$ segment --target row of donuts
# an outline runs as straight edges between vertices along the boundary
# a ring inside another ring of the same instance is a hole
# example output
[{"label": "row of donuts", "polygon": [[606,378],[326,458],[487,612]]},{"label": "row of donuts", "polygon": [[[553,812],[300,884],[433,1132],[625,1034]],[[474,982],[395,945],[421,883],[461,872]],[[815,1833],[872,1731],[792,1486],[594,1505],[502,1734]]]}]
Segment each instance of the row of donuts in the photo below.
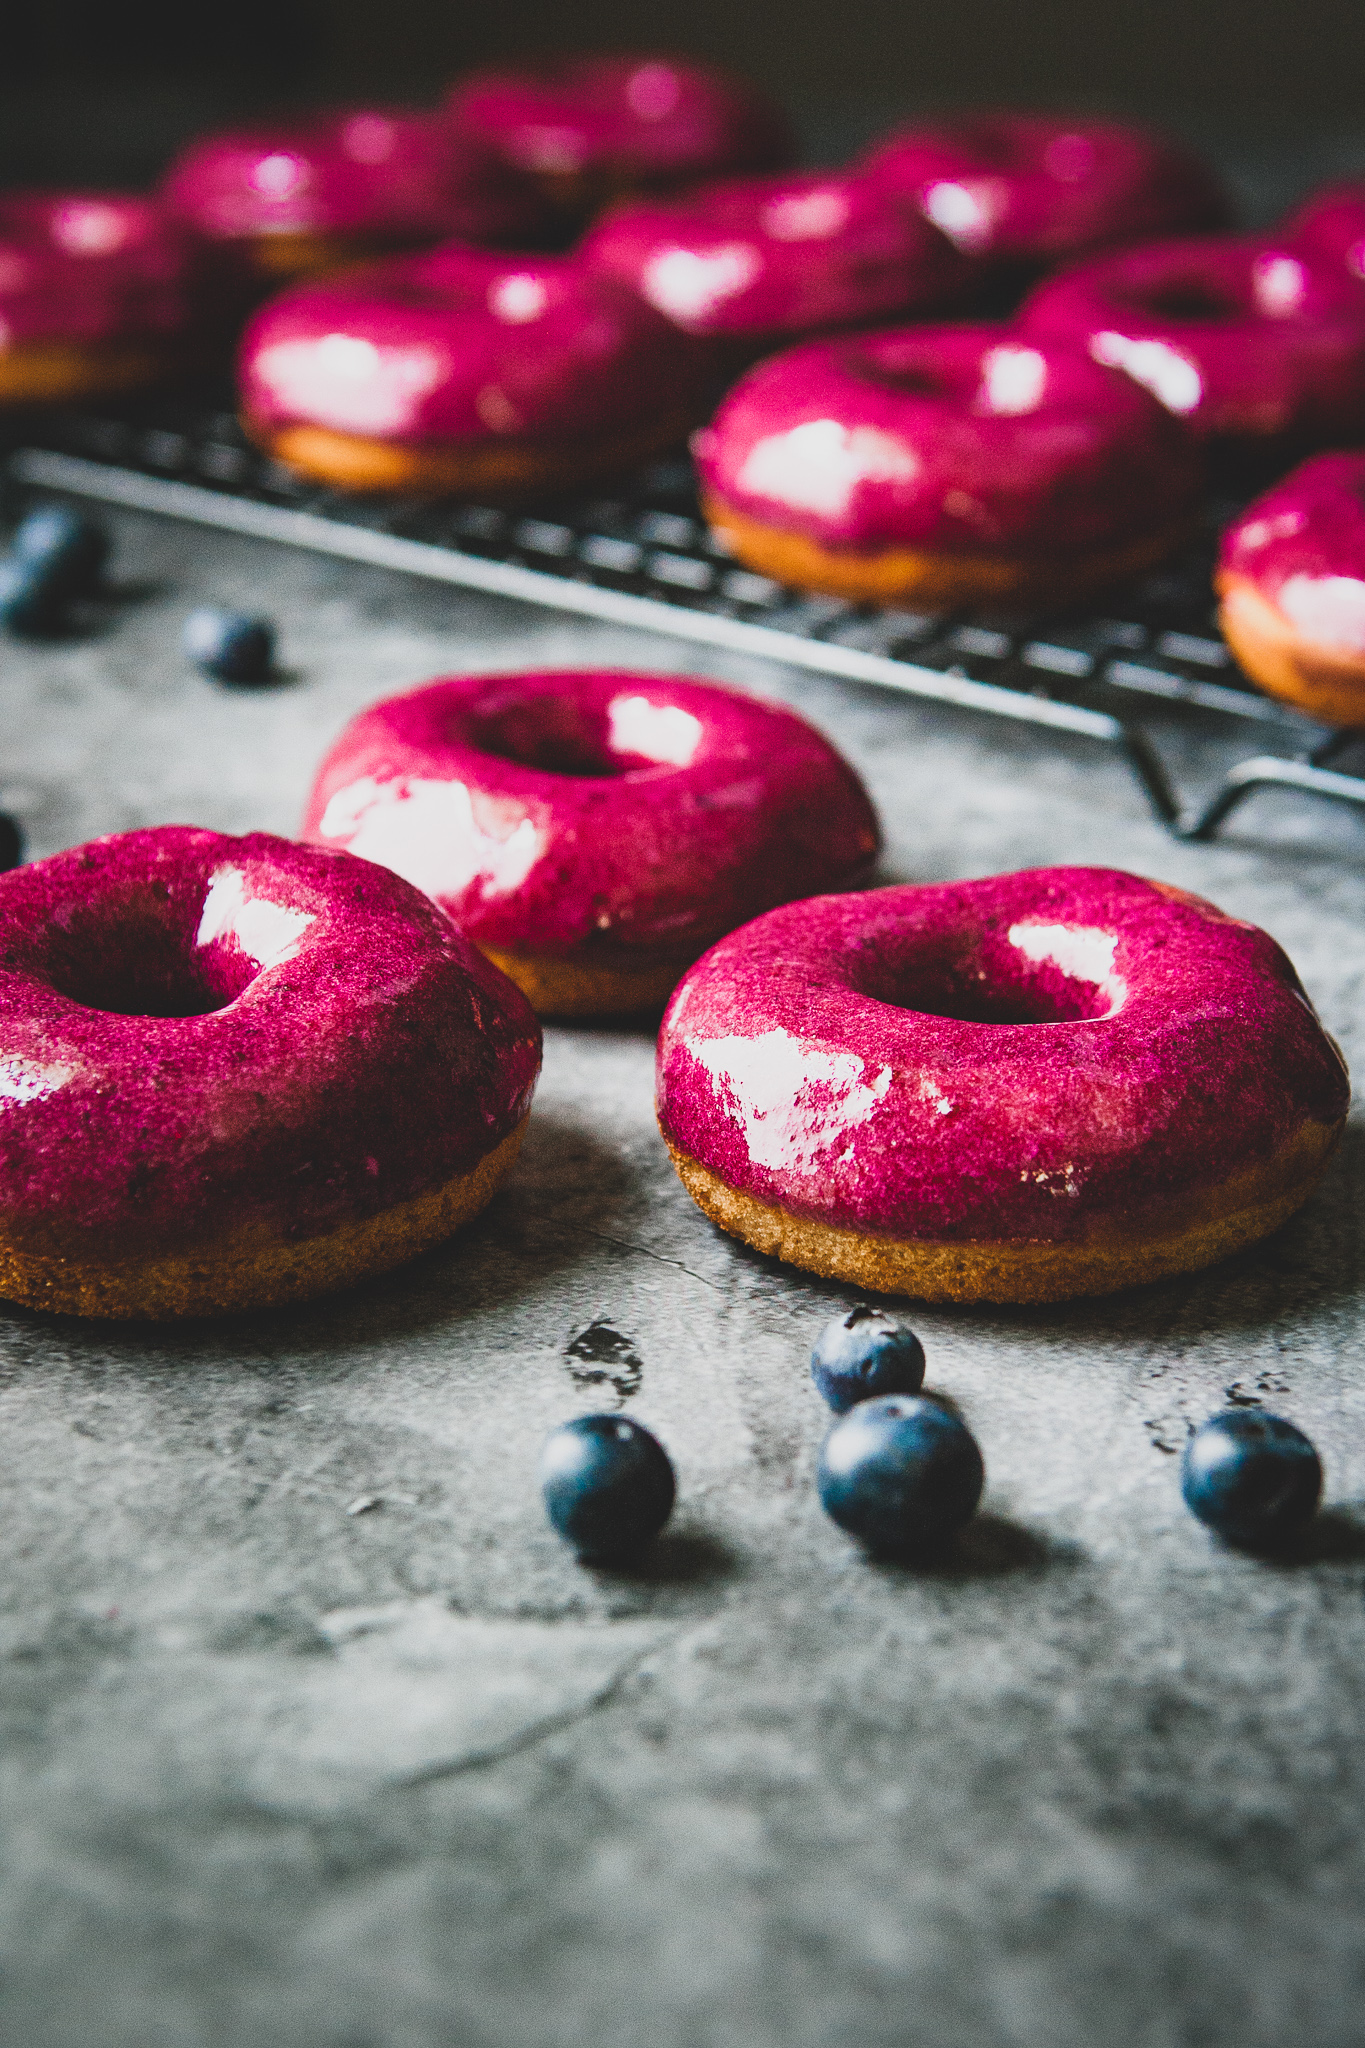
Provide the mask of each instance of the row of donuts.
[{"label": "row of donuts", "polygon": [[1199,1269],[1270,1233],[1308,1198],[1340,1138],[1350,1096],[1346,1069],[1281,949],[1264,933],[1185,893],[1106,869],[1049,869],[944,885],[861,888],[880,845],[876,817],[855,771],[801,718],[715,684],[637,673],[569,671],[449,678],[371,708],[345,730],[320,768],[298,843],[165,826],[104,839],[0,875],[0,1295],[51,1311],[165,1318],[301,1300],[385,1270],[446,1239],[485,1206],[518,1153],[541,1060],[541,1015],[665,1011],[657,1045],[657,1116],[674,1168],[701,1211],[725,1230],[799,1268],[880,1291],[948,1301],[1055,1301]]}]

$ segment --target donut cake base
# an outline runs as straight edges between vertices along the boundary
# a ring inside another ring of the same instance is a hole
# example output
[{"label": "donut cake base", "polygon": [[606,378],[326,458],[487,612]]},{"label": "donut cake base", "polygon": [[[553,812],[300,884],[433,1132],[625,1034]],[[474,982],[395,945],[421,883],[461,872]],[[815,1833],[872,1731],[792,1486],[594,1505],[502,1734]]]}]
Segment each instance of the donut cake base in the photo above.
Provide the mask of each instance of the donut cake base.
[{"label": "donut cake base", "polygon": [[520,988],[539,1017],[586,1018],[660,1010],[690,963],[689,959],[662,964],[622,965],[575,962],[551,957],[516,954],[481,945],[482,953]]},{"label": "donut cake base", "polygon": [[702,1163],[665,1139],[673,1166],[694,1202],[712,1222],[762,1253],[828,1278],[874,1291],[932,1302],[1016,1304],[1045,1303],[1102,1295],[1208,1267],[1272,1233],[1300,1208],[1317,1184],[1340,1137],[1339,1127],[1306,1126],[1280,1157],[1187,1205],[1193,1214],[1169,1234],[1112,1232],[1075,1243],[950,1243],[892,1239],[804,1218],[734,1189]]},{"label": "donut cake base", "polygon": [[931,610],[1006,604],[1071,604],[1138,575],[1161,563],[1188,539],[1193,528],[1188,516],[1148,536],[1118,546],[1057,559],[959,554],[894,547],[866,553],[826,548],[805,536],[757,521],[734,509],[713,492],[703,493],[704,517],[724,537],[738,561],[785,586],[822,591],[856,603],[889,604],[910,600]]},{"label": "donut cake base", "polygon": [[595,477],[613,475],[681,442],[695,421],[692,412],[680,412],[614,435],[607,432],[581,443],[510,441],[500,444],[415,444],[364,437],[306,424],[267,429],[245,421],[247,432],[273,459],[298,472],[343,490],[363,492],[396,490],[498,497],[569,488]]},{"label": "donut cake base", "polygon": [[0,351],[0,404],[49,404],[115,395],[159,382],[187,367],[182,361],[144,346],[31,342]]},{"label": "donut cake base", "polygon": [[1219,625],[1240,666],[1264,691],[1329,724],[1352,727],[1365,721],[1365,656],[1311,642],[1246,578],[1225,574],[1217,580],[1220,594]]},{"label": "donut cake base", "polygon": [[165,1321],[302,1302],[396,1268],[446,1240],[483,1209],[515,1161],[527,1126],[526,1118],[469,1172],[371,1217],[347,1221],[328,1233],[289,1244],[259,1222],[243,1227],[202,1248],[101,1264],[84,1245],[66,1252],[55,1242],[47,1249],[0,1244],[0,1297],[37,1310],[99,1318]]}]

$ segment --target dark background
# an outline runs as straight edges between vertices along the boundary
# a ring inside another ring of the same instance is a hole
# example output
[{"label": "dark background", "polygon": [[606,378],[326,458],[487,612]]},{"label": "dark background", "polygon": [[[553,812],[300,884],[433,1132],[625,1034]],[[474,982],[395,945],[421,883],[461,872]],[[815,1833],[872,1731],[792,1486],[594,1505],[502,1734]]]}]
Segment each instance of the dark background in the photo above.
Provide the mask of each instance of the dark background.
[{"label": "dark background", "polygon": [[796,110],[811,158],[833,157],[901,114],[957,102],[1060,104],[1155,116],[1217,150],[1241,176],[1254,208],[1257,171],[1308,143],[1316,176],[1361,159],[1354,137],[1365,132],[1365,0],[992,0],[690,0],[687,6],[647,9],[636,0],[518,0],[474,6],[455,0],[166,0],[31,0],[8,11],[0,83],[0,176],[7,181],[59,177],[151,178],[178,141],[214,120],[336,96],[435,98],[450,77],[471,64],[569,46],[655,48],[709,56],[752,73]]}]

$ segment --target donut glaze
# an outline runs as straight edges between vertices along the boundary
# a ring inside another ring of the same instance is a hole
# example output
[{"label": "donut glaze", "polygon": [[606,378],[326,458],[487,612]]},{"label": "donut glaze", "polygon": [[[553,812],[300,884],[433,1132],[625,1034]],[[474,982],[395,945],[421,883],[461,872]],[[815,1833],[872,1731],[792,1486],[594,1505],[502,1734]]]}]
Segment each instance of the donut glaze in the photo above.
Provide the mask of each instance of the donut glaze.
[{"label": "donut glaze", "polygon": [[599,1014],[661,1003],[683,970],[716,936],[775,903],[853,878],[870,863],[880,845],[875,816],[857,775],[813,728],[787,710],[704,681],[631,672],[584,671],[450,678],[375,705],[347,727],[321,767],[304,817],[303,838],[379,860],[430,893],[480,948],[517,980],[543,1014]]},{"label": "donut glaze", "polygon": [[1222,226],[1228,217],[1226,200],[1211,171],[1192,153],[1142,130],[1113,123],[1032,116],[982,115],[900,131],[868,153],[861,166],[870,177],[914,198],[928,216],[968,256],[1019,266],[1056,262],[1100,246],[1157,235]]},{"label": "donut glaze", "polygon": [[1018,326],[1028,337],[1085,348],[1097,361],[1123,369],[1203,437],[1327,439],[1365,429],[1365,292],[1334,263],[1282,241],[1208,236],[1114,253],[1041,285],[1021,311]]},{"label": "donut glaze", "polygon": [[1265,690],[1332,724],[1353,725],[1365,722],[1365,453],[1330,453],[1309,460],[1252,505],[1223,535],[1215,581],[1221,599],[1220,624],[1242,667]]},{"label": "donut glaze", "polygon": [[416,889],[374,865],[259,833],[241,838],[166,826],[97,841],[0,876],[0,1294],[36,1307],[93,1315],[170,1317],[297,1300],[384,1270],[443,1239],[483,1205],[516,1153],[539,1066],[540,1032],[524,1000]]},{"label": "donut glaze", "polygon": [[1308,1196],[1339,1136],[1349,1102],[1349,1078],[1281,949],[1263,932],[1171,887],[1103,869],[1050,869],[959,883],[827,897],[778,909],[720,942],[683,978],[665,1014],[656,1060],[658,1120],[681,1178],[707,1215],[763,1250],[832,1277],[931,1299],[1028,1301],[1092,1294],[1206,1265],[1275,1228]]},{"label": "donut glaze", "polygon": [[178,223],[156,201],[125,193],[33,191],[0,196],[0,403],[57,401],[133,389],[188,363],[200,310],[201,279],[194,245]]},{"label": "donut glaze", "polygon": [[206,137],[190,145],[170,167],[162,187],[167,202],[197,232],[215,243],[231,245],[264,277],[281,279],[322,269],[359,255],[455,238],[476,242],[508,241],[536,231],[544,219],[544,205],[528,181],[518,180],[494,154],[438,116],[385,108],[355,107],[294,124],[237,129]]},{"label": "donut glaze", "polygon": [[1200,460],[1186,433],[1144,391],[1071,348],[1021,339],[1000,326],[909,328],[806,344],[760,364],[735,386],[693,446],[708,515],[739,558],[777,579],[867,601],[914,599],[933,605],[1012,599],[1050,601],[1090,591],[1161,556],[1186,529],[1199,484]]},{"label": "donut glaze", "polygon": [[506,257],[454,244],[294,288],[262,308],[244,334],[239,364],[246,425],[281,461],[344,487],[515,490],[576,482],[673,443],[696,418],[707,369],[705,351],[621,284],[565,257]]},{"label": "donut glaze", "polygon": [[782,113],[747,83],[706,65],[656,56],[596,54],[561,58],[532,68],[475,73],[455,88],[447,103],[455,126],[479,139],[519,172],[532,175],[559,204],[572,211],[630,191],[660,189],[729,172],[777,167],[791,158],[791,137]]},{"label": "donut glaze", "polygon": [[821,328],[852,325],[933,305],[959,288],[969,269],[945,238],[902,199],[856,177],[831,173],[805,173],[720,182],[676,200],[642,201],[619,208],[597,224],[581,246],[582,260],[627,282],[662,313],[689,332],[760,346]]},{"label": "donut glaze", "polygon": [[1326,187],[1317,192],[1285,222],[1279,232],[1290,242],[1332,262],[1342,264],[1353,278],[1365,281],[1365,181],[1344,182]]}]

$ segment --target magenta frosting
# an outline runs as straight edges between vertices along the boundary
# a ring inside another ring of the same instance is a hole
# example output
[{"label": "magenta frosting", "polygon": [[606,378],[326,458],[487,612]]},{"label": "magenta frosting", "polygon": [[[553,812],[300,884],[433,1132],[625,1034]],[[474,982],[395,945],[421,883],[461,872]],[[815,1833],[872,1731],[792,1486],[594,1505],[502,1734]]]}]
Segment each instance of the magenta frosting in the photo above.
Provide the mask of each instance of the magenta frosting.
[{"label": "magenta frosting", "polygon": [[1309,641],[1365,657],[1365,452],[1329,453],[1309,460],[1257,500],[1222,535],[1218,576],[1249,580]]},{"label": "magenta frosting", "polygon": [[0,354],[12,345],[51,341],[77,344],[112,340],[164,344],[188,333],[199,313],[200,272],[194,242],[160,202],[132,193],[80,190],[15,192],[0,196]]},{"label": "magenta frosting", "polygon": [[349,724],[323,763],[307,806],[302,836],[388,865],[429,892],[477,944],[520,954],[621,962],[692,958],[716,936],[771,905],[857,876],[880,844],[875,815],[856,773],[812,727],[788,710],[700,680],[631,672],[585,670],[450,678],[378,704]]},{"label": "magenta frosting", "polygon": [[743,81],[711,67],[660,55],[576,55],[525,68],[479,72],[464,80],[452,93],[447,104],[457,127],[478,137],[517,169],[557,178],[601,173],[620,183],[670,182],[779,165],[790,157],[791,140],[785,119],[767,98]]},{"label": "magenta frosting", "polygon": [[1295,243],[1247,237],[1206,237],[1151,245],[1106,256],[1041,285],[1022,309],[1017,325],[1030,337],[1083,347],[1099,361],[1123,368],[1201,435],[1334,437],[1365,430],[1365,290],[1339,266]]},{"label": "magenta frosting", "polygon": [[1226,199],[1211,171],[1191,152],[1139,129],[1108,122],[1052,117],[984,114],[903,129],[869,152],[862,165],[869,175],[916,199],[928,215],[967,255],[1014,262],[1056,261],[1104,244],[1223,225],[1228,216]]},{"label": "magenta frosting", "polygon": [[623,429],[689,408],[699,396],[708,367],[704,345],[684,335],[626,287],[567,257],[509,256],[453,245],[297,286],[271,300],[248,325],[240,352],[240,378],[246,414],[260,426],[306,421],[349,433],[417,442],[484,442],[538,437],[571,440],[602,430]]},{"label": "magenta frosting", "polygon": [[623,279],[666,316],[690,332],[758,341],[777,340],[824,327],[852,325],[932,305],[959,288],[969,267],[907,201],[853,175],[815,172],[728,181],[707,186],[681,199],[640,202],[620,207],[598,223],[580,246],[583,261]]},{"label": "magenta frosting", "polygon": [[914,328],[807,344],[757,365],[726,397],[710,426],[693,438],[702,481],[732,507],[768,524],[811,534],[827,546],[870,552],[893,546],[930,546],[940,551],[1052,557],[1141,535],[1178,517],[1199,488],[1200,460],[1186,432],[1136,384],[1075,351],[992,325]]},{"label": "magenta frosting", "polygon": [[102,839],[0,876],[0,1214],[11,1242],[85,1236],[101,1261],[211,1243],[242,1225],[259,1224],[283,1240],[305,1240],[417,1196],[474,1167],[525,1117],[540,1064],[540,1030],[525,1000],[415,888],[370,863],[259,833],[239,838],[174,825]]},{"label": "magenta frosting", "polygon": [[1287,240],[1344,267],[1353,278],[1365,281],[1365,181],[1347,181],[1319,189],[1278,230]]},{"label": "magenta frosting", "polygon": [[734,1188],[799,1215],[895,1238],[950,1242],[1073,1242],[1127,1226],[1160,1229],[1170,1201],[1216,1189],[1231,1176],[1270,1164],[1306,1125],[1336,1126],[1348,1108],[1349,1082],[1339,1051],[1322,1030],[1287,957],[1265,933],[1173,888],[1109,870],[1064,867],[930,887],[903,886],[809,901],[774,911],[720,942],[685,975],[668,1006],[657,1046],[657,1108],[664,1135]]},{"label": "magenta frosting", "polygon": [[544,205],[528,181],[518,180],[494,153],[438,115],[391,108],[362,106],[338,110],[310,120],[226,131],[192,142],[172,164],[162,186],[167,201],[196,231],[216,241],[232,241],[279,234],[341,234],[379,242],[498,241],[534,232],[544,221]]}]

